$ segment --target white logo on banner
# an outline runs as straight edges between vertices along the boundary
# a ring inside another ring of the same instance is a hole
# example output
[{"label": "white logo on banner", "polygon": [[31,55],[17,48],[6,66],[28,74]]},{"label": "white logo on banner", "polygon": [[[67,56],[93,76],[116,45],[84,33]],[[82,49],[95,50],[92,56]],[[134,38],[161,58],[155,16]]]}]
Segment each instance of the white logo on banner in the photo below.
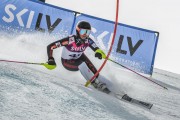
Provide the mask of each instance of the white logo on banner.
[{"label": "white logo on banner", "polygon": [[[19,25],[22,27],[24,27],[24,22],[26,22],[22,20],[22,16],[28,12],[29,10],[28,9],[24,9],[20,11],[19,11],[15,16],[11,10],[15,11],[16,10],[16,6],[11,4],[8,4],[7,6],[6,4],[5,11],[7,13],[8,17],[4,16],[3,17],[2,19],[6,22],[9,23],[14,21],[16,15]],[[34,11],[30,11],[28,19],[26,26],[26,28],[30,28],[32,21],[32,20],[34,16]]]},{"label": "white logo on banner", "polygon": [[[105,50],[109,50],[112,40],[113,33],[112,32],[108,41],[108,43],[104,44],[103,39],[104,41],[104,37],[105,37],[109,34],[111,33],[107,31],[105,31],[103,32],[96,37],[96,38],[90,34],[90,36],[92,39],[92,40],[96,42],[101,49]],[[95,33],[98,31],[94,28],[92,28],[92,32]],[[108,45],[107,49],[106,47],[105,44],[106,45]]]}]

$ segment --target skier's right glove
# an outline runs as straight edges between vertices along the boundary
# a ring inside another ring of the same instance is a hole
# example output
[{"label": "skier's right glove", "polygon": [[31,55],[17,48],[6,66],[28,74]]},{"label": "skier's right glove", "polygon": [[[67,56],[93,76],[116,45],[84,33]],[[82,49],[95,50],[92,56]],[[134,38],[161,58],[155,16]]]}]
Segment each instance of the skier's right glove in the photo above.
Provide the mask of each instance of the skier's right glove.
[{"label": "skier's right glove", "polygon": [[48,59],[48,63],[47,61],[48,65],[55,65],[56,67],[56,63],[53,57],[49,57]]},{"label": "skier's right glove", "polygon": [[106,58],[106,54],[100,49],[97,49],[95,52],[95,57],[98,57],[99,59],[103,59],[101,58],[105,59]]}]

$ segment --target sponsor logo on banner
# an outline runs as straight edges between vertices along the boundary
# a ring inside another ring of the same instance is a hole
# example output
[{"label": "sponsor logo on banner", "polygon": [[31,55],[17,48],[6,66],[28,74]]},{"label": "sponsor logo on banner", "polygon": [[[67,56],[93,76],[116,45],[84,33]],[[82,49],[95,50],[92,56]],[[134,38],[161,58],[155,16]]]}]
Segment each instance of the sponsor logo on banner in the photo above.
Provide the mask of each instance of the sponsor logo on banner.
[{"label": "sponsor logo on banner", "polygon": [[[131,37],[127,37],[128,46],[129,50],[131,56],[133,56],[133,55],[143,42],[143,40],[139,40],[133,47],[132,41],[132,38]],[[124,50],[121,48],[123,43],[124,36],[122,35],[120,35],[117,47],[116,52],[119,53],[126,55],[127,54],[127,50]]]},{"label": "sponsor logo on banner", "polygon": [[[120,35],[119,38],[118,43],[116,48],[116,52],[122,54],[126,55],[128,53],[131,55],[129,56],[133,56],[142,45],[142,44],[144,40],[138,40],[133,46],[133,38],[128,36],[127,39],[127,41],[125,40],[124,35]],[[96,40],[94,39],[94,41],[95,41],[99,44],[100,48],[105,50],[109,50],[111,43],[111,41],[113,33],[107,32],[109,31],[105,31],[103,32],[96,37],[98,39]],[[108,43],[104,43],[103,40],[107,35],[108,37],[110,33],[111,35],[109,39],[109,42]],[[125,49],[127,50],[122,49],[123,43],[126,43],[128,45],[128,49]],[[96,33],[97,29],[96,31],[94,27],[93,29],[95,30],[92,32]],[[95,37],[91,35],[92,39],[93,38],[95,38]],[[108,47],[104,47],[107,45],[108,45]],[[95,47],[95,44],[92,46]]]},{"label": "sponsor logo on banner", "polygon": [[[35,11],[24,8],[23,10],[23,8],[21,9],[16,7],[16,5],[12,4],[7,4],[4,9],[5,10],[5,14],[6,15],[2,16],[2,20],[7,23],[11,23],[17,19],[17,21],[20,27],[29,28],[31,28],[35,14]],[[40,25],[42,21],[44,15],[45,17],[45,19],[47,27],[47,31],[50,33],[58,26],[62,19],[61,18],[57,18],[54,23],[51,23],[51,16],[49,15],[45,15],[42,13],[38,13],[38,16],[36,20],[36,25],[34,29],[39,31],[44,32],[46,31],[45,28],[41,28]],[[27,20],[27,21],[23,19],[23,15],[24,16],[26,15],[28,19]],[[15,13],[16,11],[16,15]]]}]

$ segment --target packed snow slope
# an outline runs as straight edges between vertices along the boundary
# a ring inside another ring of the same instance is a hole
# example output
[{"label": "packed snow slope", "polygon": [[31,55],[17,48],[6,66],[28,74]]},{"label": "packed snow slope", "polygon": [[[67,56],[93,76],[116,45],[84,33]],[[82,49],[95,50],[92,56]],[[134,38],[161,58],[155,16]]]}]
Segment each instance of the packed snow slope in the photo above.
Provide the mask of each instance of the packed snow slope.
[{"label": "packed snow slope", "polygon": [[[113,84],[114,91],[118,93],[118,92],[122,91],[126,93],[130,96],[137,99],[155,104],[150,111],[139,107],[119,100],[113,97],[96,90],[90,86],[88,88],[84,87],[85,82],[86,82],[79,72],[71,72],[64,69],[60,62],[61,48],[54,51],[54,56],[57,63],[57,68],[54,70],[47,70],[44,66],[38,65],[29,65],[14,63],[0,62],[0,120],[180,120],[180,75],[174,74],[163,70],[155,69],[152,78],[157,82],[167,87],[168,91],[143,78],[129,71],[123,69],[113,63],[108,62],[102,71],[101,74],[109,79]],[[0,33],[0,59],[33,62],[46,62],[47,60],[46,46],[57,39],[51,36],[47,36],[39,34],[22,34],[17,36]],[[103,61],[95,58],[91,49],[87,49],[88,56],[93,62],[98,69]]]}]

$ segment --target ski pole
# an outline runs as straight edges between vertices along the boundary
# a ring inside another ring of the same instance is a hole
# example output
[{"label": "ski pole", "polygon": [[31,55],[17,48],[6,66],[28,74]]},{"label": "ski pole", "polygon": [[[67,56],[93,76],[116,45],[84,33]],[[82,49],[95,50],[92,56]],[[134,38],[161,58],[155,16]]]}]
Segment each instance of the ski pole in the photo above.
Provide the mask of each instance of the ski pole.
[{"label": "ski pole", "polygon": [[40,65],[44,66],[45,67],[50,70],[57,68],[56,67],[56,65],[50,65],[47,63],[38,63],[26,62],[16,61],[4,60],[0,60],[0,62],[9,62],[14,63],[27,64]]},{"label": "ski pole", "polygon": [[118,24],[118,20],[119,6],[119,0],[117,0],[116,7],[116,15],[115,19],[114,28],[113,35],[111,43],[110,48],[109,50],[106,58],[101,66],[91,79],[86,82],[85,86],[88,87],[88,85],[90,85],[92,81],[96,78],[101,70],[102,70],[106,63],[109,57],[112,50],[112,49],[114,42],[116,34]]},{"label": "ski pole", "polygon": [[116,62],[109,58],[108,60],[119,65],[124,68],[130,70],[130,71],[135,73],[140,76],[156,84],[162,87],[163,87],[163,88],[168,90],[166,87],[159,84],[149,78],[146,77],[142,75],[135,71],[134,71],[131,69],[125,66],[120,64],[121,63]]}]

